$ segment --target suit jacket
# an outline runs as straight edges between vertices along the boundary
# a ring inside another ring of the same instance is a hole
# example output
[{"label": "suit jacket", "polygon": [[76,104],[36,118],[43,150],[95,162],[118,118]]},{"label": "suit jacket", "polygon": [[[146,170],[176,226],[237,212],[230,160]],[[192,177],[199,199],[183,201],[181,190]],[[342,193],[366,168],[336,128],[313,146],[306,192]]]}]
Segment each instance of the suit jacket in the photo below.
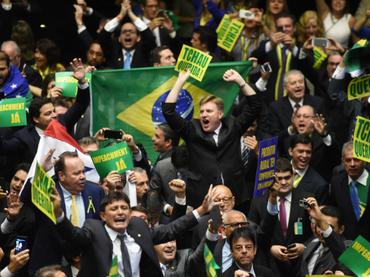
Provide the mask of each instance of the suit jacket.
[{"label": "suit jacket", "polygon": [[[313,269],[312,275],[322,275],[327,270],[331,270],[337,265],[339,256],[342,254],[346,247],[345,243],[344,238],[337,234],[333,231],[328,238],[325,239],[325,247],[323,252],[321,256],[317,260]],[[306,244],[306,248],[302,254],[301,267],[301,276],[305,276],[309,274],[308,271],[308,265],[313,254],[317,248],[321,243],[321,242],[313,238]]]},{"label": "suit jacket", "polygon": [[359,235],[362,235],[366,240],[370,241],[370,188],[367,197],[367,205],[363,214],[359,221],[356,219],[352,205],[350,197],[350,192],[348,182],[348,177],[347,172],[343,171],[333,176],[333,177],[330,183],[331,184],[330,191],[330,203],[338,207],[340,211],[342,217],[342,221],[345,227],[343,235],[347,238],[353,240]]},{"label": "suit jacket", "polygon": [[[269,106],[270,112],[268,118],[270,133],[273,136],[281,136],[287,129],[291,124],[292,115],[293,113],[293,109],[289,101],[289,97],[284,97],[278,101],[271,102]],[[318,97],[305,94],[303,101],[303,105],[309,105],[313,107],[317,113],[324,114],[324,104],[323,100]]]},{"label": "suit jacket", "polygon": [[[261,198],[256,198],[252,201],[252,205],[249,214],[249,218],[261,226],[261,228],[267,238],[271,237],[271,245],[281,245],[286,246],[293,243],[304,243],[312,234],[308,217],[308,215],[304,208],[300,207],[298,203],[300,199],[309,197],[313,195],[304,192],[301,190],[292,190],[290,213],[288,224],[288,228],[286,237],[283,236],[278,215],[272,215],[267,212],[267,207],[268,195]],[[282,277],[285,276],[298,276],[299,272],[300,258],[293,260],[289,263],[284,263],[277,260],[270,256],[269,264],[275,271],[279,271]],[[299,221],[302,222],[302,234],[294,234],[294,224]]]},{"label": "suit jacket", "polygon": [[[312,155],[310,164],[317,172],[321,176],[327,181],[329,181],[332,175],[333,168],[339,164],[340,164],[340,152],[339,147],[333,135],[330,133],[332,141],[331,145],[327,146],[323,141],[323,139],[318,133],[314,132],[311,137],[312,143]],[[288,150],[290,146],[293,136],[290,136],[286,130],[284,137],[279,137],[279,155],[285,157],[289,158]]]},{"label": "suit jacket", "polygon": [[175,110],[176,103],[164,103],[162,109],[166,120],[172,129],[179,133],[181,137],[185,140],[189,151],[189,170],[195,174],[202,176],[198,182],[189,181],[187,188],[187,194],[189,201],[189,205],[195,207],[199,205],[206,194],[210,184],[218,184],[222,182],[221,175],[222,175],[224,182],[231,190],[236,198],[236,203],[240,203],[246,200],[247,195],[240,192],[244,182],[243,177],[243,170],[241,161],[240,138],[245,131],[253,122],[256,118],[257,112],[260,106],[259,96],[249,96],[250,102],[250,106],[244,106],[243,112],[236,118],[229,116],[222,119],[222,126],[219,133],[217,146],[211,134],[207,134],[203,131],[199,120],[187,121],[179,116]]},{"label": "suit jacket", "polygon": [[[62,222],[56,226],[59,234],[65,239],[71,242],[77,248],[82,248],[81,263],[81,268],[78,276],[97,277],[108,276],[112,261],[113,245],[104,226],[104,222],[92,219],[86,220],[83,228],[74,227],[65,217]],[[191,212],[181,218],[167,225],[162,225],[151,232],[148,225],[142,219],[138,218],[132,217],[127,228],[127,232],[142,249],[142,254],[140,262],[140,276],[146,277],[153,276],[163,276],[160,268],[158,259],[154,250],[153,245],[169,241],[174,239],[176,235],[188,229],[197,223],[195,216]]]},{"label": "suit jacket", "polygon": [[297,189],[303,190],[303,191],[314,194],[316,199],[317,199],[318,203],[324,203],[328,198],[328,192],[329,186],[328,182],[323,179],[312,166],[309,166],[306,172],[301,180],[298,185]]},{"label": "suit jacket", "polygon": [[[62,259],[63,255],[69,255],[73,256],[80,253],[72,251],[72,246],[67,242],[57,233],[55,225],[31,203],[31,186],[30,182],[27,182],[21,194],[21,200],[27,205],[32,207],[35,213],[36,221],[34,228],[34,242],[32,246],[30,246],[31,251],[31,255],[29,263],[29,272],[33,273],[38,269],[44,266],[52,264],[60,264]],[[95,219],[100,219],[99,210],[101,201],[104,196],[104,192],[101,187],[96,184],[87,181],[84,189],[81,193],[85,207],[85,215],[86,219],[92,218]],[[56,187],[62,199],[62,209],[66,215],[66,209],[62,190],[59,182],[56,182]],[[92,202],[92,207],[90,203],[90,202]]]},{"label": "suit jacket", "polygon": [[[272,272],[269,268],[264,266],[253,264],[253,268],[255,272],[255,276],[253,277],[275,277],[276,275],[276,274]],[[224,277],[234,277],[234,272],[239,269],[237,265],[233,262],[232,266],[226,271],[221,275]]]},{"label": "suit jacket", "polygon": [[[10,158],[10,167],[12,168],[21,162],[25,162],[31,164],[36,153],[40,137],[37,132],[34,125],[29,125],[18,131],[9,139],[4,139],[0,138],[0,152],[6,155]],[[78,88],[78,92],[75,103],[73,105],[66,113],[58,117],[58,119],[66,128],[70,134],[73,134],[73,129],[74,125],[80,118],[85,111],[89,104],[90,100],[89,88],[83,90]]]}]

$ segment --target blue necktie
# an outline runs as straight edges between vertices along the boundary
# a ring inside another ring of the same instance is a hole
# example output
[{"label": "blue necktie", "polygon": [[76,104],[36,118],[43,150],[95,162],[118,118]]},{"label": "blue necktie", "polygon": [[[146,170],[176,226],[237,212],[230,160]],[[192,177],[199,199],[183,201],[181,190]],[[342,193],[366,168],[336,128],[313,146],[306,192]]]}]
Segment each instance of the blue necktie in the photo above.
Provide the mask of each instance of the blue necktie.
[{"label": "blue necktie", "polygon": [[350,196],[351,200],[355,215],[357,220],[359,220],[361,213],[360,203],[359,200],[358,191],[356,186],[356,182],[355,181],[351,181],[350,186]]},{"label": "blue necktie", "polygon": [[130,69],[131,67],[131,57],[132,57],[131,53],[127,51],[125,54],[124,65],[124,67],[122,68],[126,69]]}]

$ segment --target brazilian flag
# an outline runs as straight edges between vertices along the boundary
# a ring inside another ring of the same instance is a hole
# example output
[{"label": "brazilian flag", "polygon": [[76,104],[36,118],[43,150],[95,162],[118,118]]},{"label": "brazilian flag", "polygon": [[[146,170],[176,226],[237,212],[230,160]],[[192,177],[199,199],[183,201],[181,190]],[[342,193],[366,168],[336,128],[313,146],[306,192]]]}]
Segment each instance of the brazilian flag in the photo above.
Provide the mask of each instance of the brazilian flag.
[{"label": "brazilian flag", "polygon": [[[158,154],[152,150],[151,138],[154,134],[156,125],[164,122],[164,118],[162,113],[161,104],[165,99],[177,79],[178,72],[174,71],[174,67],[152,67],[150,68],[144,68],[125,70],[107,70],[94,72],[92,78],[92,129],[94,133],[101,128],[106,127],[116,130],[121,129],[130,134],[133,135],[136,143],[142,143],[147,151],[150,158],[153,162]],[[189,78],[180,94],[176,109],[185,119],[199,118],[199,101],[204,97],[210,95],[214,95],[223,99],[225,103],[225,114],[229,111],[239,90],[238,86],[232,83],[228,83],[222,80],[224,72],[228,69],[236,69],[243,77],[247,76],[251,68],[251,62],[239,62],[211,64],[208,68],[202,82]]]},{"label": "brazilian flag", "polygon": [[118,259],[116,255],[115,254],[112,260],[112,263],[110,268],[109,275],[108,277],[119,277],[118,268]]},{"label": "brazilian flag", "polygon": [[206,272],[208,277],[217,277],[217,270],[221,267],[217,264],[211,251],[208,247],[207,244],[205,244],[203,252],[204,259],[206,268]]},{"label": "brazilian flag", "polygon": [[353,45],[353,47],[345,54],[344,58],[344,62],[347,68],[347,71],[351,73],[351,72],[355,72],[363,69],[370,68],[369,64],[370,56],[370,45],[369,41],[365,39],[361,39]]}]

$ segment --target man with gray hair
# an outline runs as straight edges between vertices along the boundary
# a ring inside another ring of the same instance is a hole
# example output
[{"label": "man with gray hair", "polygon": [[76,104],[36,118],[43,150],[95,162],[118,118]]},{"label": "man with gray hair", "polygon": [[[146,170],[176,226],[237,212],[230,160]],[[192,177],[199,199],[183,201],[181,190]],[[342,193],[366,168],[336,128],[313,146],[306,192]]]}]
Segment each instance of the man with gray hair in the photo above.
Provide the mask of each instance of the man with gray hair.
[{"label": "man with gray hair", "polygon": [[274,136],[280,136],[288,132],[288,127],[291,125],[292,115],[298,108],[304,105],[309,105],[313,107],[317,113],[322,114],[324,113],[324,104],[323,100],[318,97],[309,95],[305,93],[305,77],[301,71],[297,70],[291,70],[285,75],[284,82],[284,88],[286,91],[286,96],[276,102],[272,102],[269,107],[270,110],[269,115],[269,125],[270,134]]},{"label": "man with gray hair", "polygon": [[358,150],[353,148],[353,141],[349,141],[344,144],[342,150],[342,163],[344,167],[344,171],[339,172],[334,175],[330,183],[331,185],[330,194],[331,204],[337,206],[343,218],[343,223],[345,227],[344,236],[345,238],[354,240],[358,235],[362,235],[365,239],[370,240],[370,209],[369,205],[370,201],[369,191],[370,183],[369,171],[365,167],[365,162],[354,157],[354,152]]},{"label": "man with gray hair", "polygon": [[8,41],[4,41],[1,45],[1,50],[9,56],[10,62],[12,64],[19,70],[27,81],[29,85],[30,91],[36,96],[41,96],[42,79],[40,75],[37,70],[36,70],[31,66],[22,61],[21,56],[21,51],[19,47],[15,41],[10,40]]}]

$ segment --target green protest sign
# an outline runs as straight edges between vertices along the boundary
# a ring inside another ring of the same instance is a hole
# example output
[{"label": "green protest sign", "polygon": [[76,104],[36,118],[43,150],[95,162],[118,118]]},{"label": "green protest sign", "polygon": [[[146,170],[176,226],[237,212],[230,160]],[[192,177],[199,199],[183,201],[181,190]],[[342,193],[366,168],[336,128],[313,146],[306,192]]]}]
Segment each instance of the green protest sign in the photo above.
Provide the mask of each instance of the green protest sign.
[{"label": "green protest sign", "polygon": [[217,35],[218,39],[217,45],[221,48],[229,52],[231,52],[235,45],[241,33],[244,28],[244,24],[240,21],[237,19],[231,19],[229,15],[224,15],[224,16],[221,21],[216,30]]},{"label": "green protest sign", "polygon": [[[78,90],[77,80],[73,77],[73,72],[57,72],[55,75],[55,85],[62,88],[62,96],[75,98]],[[86,77],[90,83],[91,80],[91,73],[86,73]]]},{"label": "green protest sign", "polygon": [[347,90],[348,95],[348,99],[351,100],[364,97],[370,95],[370,74],[366,75],[364,75],[356,78],[352,80],[351,81],[348,86],[348,92]]},{"label": "green protest sign", "polygon": [[34,178],[31,187],[31,199],[33,204],[50,219],[56,224],[56,219],[54,213],[54,207],[52,201],[50,200],[50,196],[52,192],[55,187],[55,183],[52,178],[50,178],[47,174],[37,162]]},{"label": "green protest sign", "polygon": [[354,157],[367,162],[370,162],[370,120],[360,116],[357,116],[357,118],[353,139],[353,144],[354,154],[353,152]]},{"label": "green protest sign", "polygon": [[175,70],[179,72],[188,69],[190,70],[190,76],[199,81],[203,81],[202,80],[212,58],[213,57],[203,52],[192,47],[188,46],[184,44],[179,55],[176,66],[175,65]]},{"label": "green protest sign", "polygon": [[370,277],[370,243],[365,239],[361,236],[358,236],[351,246],[347,248],[339,258],[340,262],[347,267],[354,273],[358,276],[363,277]]},{"label": "green protest sign", "polygon": [[22,97],[15,97],[17,98],[4,99],[0,101],[0,127],[4,127],[23,126],[27,125],[27,121],[25,108],[26,104],[26,99]]},{"label": "green protest sign", "polygon": [[96,169],[101,177],[104,178],[109,172],[115,170],[119,172],[117,173],[122,173],[133,168],[133,163],[131,153],[128,147],[126,142],[121,142],[111,146],[100,149],[96,151],[90,153],[92,159]]}]

